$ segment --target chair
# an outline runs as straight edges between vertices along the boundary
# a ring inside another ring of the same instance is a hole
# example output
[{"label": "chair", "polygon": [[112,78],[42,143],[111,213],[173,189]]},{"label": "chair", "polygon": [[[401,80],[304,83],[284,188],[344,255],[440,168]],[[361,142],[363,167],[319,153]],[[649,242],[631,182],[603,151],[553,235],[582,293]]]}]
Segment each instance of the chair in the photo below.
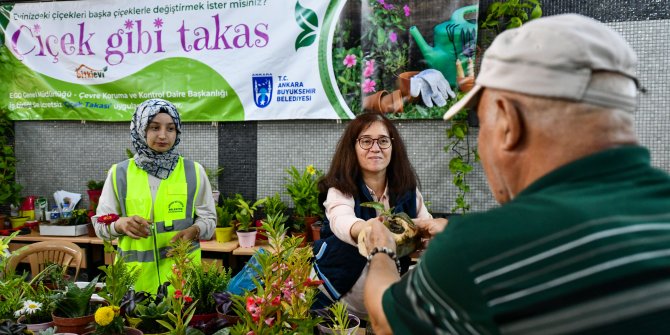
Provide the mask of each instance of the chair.
[{"label": "chair", "polygon": [[75,279],[76,281],[83,257],[82,249],[74,243],[67,241],[52,240],[50,241],[42,241],[31,244],[17,251],[10,259],[7,266],[7,270],[11,272],[16,270],[19,263],[27,257],[30,263],[32,276],[34,277],[38,274],[50,263],[55,263],[75,268]]}]

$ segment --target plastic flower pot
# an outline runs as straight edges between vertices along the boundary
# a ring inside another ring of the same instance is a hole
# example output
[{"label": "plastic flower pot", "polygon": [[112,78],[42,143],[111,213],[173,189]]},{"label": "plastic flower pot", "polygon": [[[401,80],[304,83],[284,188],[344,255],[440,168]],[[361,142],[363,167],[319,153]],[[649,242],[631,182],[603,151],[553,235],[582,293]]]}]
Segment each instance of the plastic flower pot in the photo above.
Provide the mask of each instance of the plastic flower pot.
[{"label": "plastic flower pot", "polygon": [[245,248],[250,248],[255,246],[256,238],[257,231],[253,230],[251,231],[245,232],[237,231],[237,234],[240,247]]},{"label": "plastic flower pot", "polygon": [[15,217],[10,217],[9,219],[13,228],[19,228],[24,226],[27,221],[28,221],[29,217],[25,216],[19,216]]},{"label": "plastic flower pot", "polygon": [[223,228],[216,228],[215,231],[216,237],[216,241],[220,243],[224,243],[232,240],[232,236],[234,229],[234,227],[225,227]]}]

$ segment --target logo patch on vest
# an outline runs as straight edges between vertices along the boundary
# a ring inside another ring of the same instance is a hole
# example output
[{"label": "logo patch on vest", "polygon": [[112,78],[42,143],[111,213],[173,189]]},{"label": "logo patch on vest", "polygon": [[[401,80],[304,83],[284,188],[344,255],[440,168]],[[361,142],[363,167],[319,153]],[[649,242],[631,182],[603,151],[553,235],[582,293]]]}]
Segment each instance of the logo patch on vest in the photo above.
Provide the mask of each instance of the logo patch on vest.
[{"label": "logo patch on vest", "polygon": [[180,201],[172,201],[168,206],[168,213],[183,213],[184,211],[184,203]]}]

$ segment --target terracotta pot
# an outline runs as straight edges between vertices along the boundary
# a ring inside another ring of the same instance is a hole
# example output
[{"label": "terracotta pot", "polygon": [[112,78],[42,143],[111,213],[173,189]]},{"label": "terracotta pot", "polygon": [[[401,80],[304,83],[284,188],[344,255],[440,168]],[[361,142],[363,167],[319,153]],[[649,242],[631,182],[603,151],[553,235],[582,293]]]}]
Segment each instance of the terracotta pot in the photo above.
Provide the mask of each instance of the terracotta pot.
[{"label": "terracotta pot", "polygon": [[381,100],[381,112],[386,113],[402,113],[404,108],[403,96],[400,90],[396,90],[389,94],[383,96]]},{"label": "terracotta pot", "polygon": [[210,313],[206,314],[194,314],[191,319],[188,325],[193,327],[200,323],[206,324],[211,320],[218,317],[218,313]]},{"label": "terracotta pot", "polygon": [[412,102],[416,99],[411,96],[410,92],[411,82],[411,78],[419,73],[419,71],[408,71],[400,74],[397,80],[397,85],[401,93],[403,98],[405,98],[407,102]]},{"label": "terracotta pot", "polygon": [[83,317],[73,318],[61,317],[57,316],[52,313],[52,316],[54,324],[58,329],[59,332],[66,332],[70,333],[83,334],[93,329],[94,313]]},{"label": "terracotta pot", "polygon": [[294,237],[298,237],[302,238],[302,241],[299,246],[302,247],[306,246],[307,239],[306,234],[305,232],[294,232],[290,234]]},{"label": "terracotta pot", "polygon": [[465,77],[458,80],[458,86],[460,91],[463,92],[468,92],[473,88],[475,81],[474,77]]},{"label": "terracotta pot", "polygon": [[312,239],[314,241],[316,241],[320,239],[320,232],[323,225],[320,221],[318,221],[311,225],[311,229]]},{"label": "terracotta pot", "polygon": [[245,248],[250,248],[255,246],[256,238],[257,231],[253,230],[254,231],[245,232],[237,231],[237,234],[239,242],[240,247]]},{"label": "terracotta pot", "polygon": [[363,102],[363,109],[367,111],[383,112],[382,111],[382,107],[381,100],[384,95],[388,94],[388,92],[384,90],[383,90],[375,92],[371,95],[364,97]]}]

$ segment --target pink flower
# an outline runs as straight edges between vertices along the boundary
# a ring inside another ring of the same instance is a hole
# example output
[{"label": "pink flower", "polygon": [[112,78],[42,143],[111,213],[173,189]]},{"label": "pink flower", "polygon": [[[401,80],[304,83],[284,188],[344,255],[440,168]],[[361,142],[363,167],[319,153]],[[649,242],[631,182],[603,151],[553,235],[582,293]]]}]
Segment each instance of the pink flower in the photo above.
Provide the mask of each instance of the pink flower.
[{"label": "pink flower", "polygon": [[393,31],[392,30],[389,34],[389,39],[392,43],[396,43],[397,41],[397,34]]},{"label": "pink flower", "polygon": [[350,68],[356,65],[357,61],[357,60],[356,56],[352,54],[347,54],[349,55],[345,56],[343,63],[347,68]]},{"label": "pink flower", "polygon": [[365,77],[370,77],[374,72],[374,65],[375,61],[373,58],[372,60],[366,61],[365,64],[366,67],[365,67],[363,75]]},{"label": "pink flower", "polygon": [[409,17],[411,13],[410,10],[410,8],[407,4],[403,6],[404,13],[406,17]]},{"label": "pink flower", "polygon": [[377,0],[379,4],[380,3],[382,5],[386,4],[385,3],[385,1],[383,0]]},{"label": "pink flower", "polygon": [[394,5],[390,4],[384,4],[384,9],[389,10],[390,10],[394,9]]},{"label": "pink flower", "polygon": [[267,318],[265,321],[265,322],[268,326],[272,327],[273,323],[274,325],[275,318],[273,317],[271,318]]},{"label": "pink flower", "polygon": [[370,79],[366,79],[364,83],[362,85],[364,93],[371,93],[376,91],[375,86],[376,86],[376,82],[375,81]]}]

